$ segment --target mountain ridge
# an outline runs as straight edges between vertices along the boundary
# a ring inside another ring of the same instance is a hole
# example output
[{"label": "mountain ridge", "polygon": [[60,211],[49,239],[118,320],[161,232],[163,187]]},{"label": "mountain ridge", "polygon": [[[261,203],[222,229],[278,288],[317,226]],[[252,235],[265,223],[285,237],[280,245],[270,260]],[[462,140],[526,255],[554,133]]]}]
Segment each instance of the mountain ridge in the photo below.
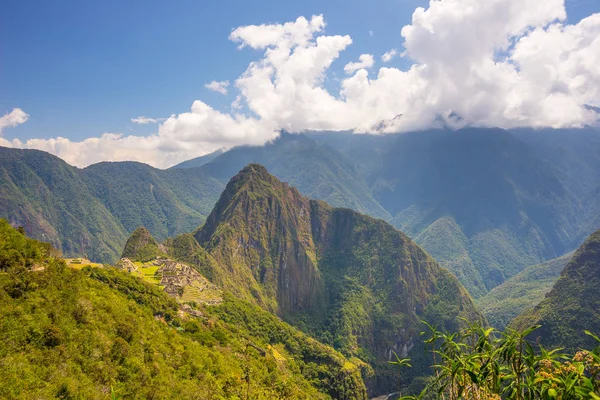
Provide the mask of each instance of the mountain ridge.
[{"label": "mountain ridge", "polygon": [[59,158],[48,153],[36,150],[25,150],[0,147],[0,217],[6,217],[14,226],[23,226],[32,237],[50,242],[68,256],[86,256],[94,261],[115,262],[130,232],[143,225],[148,227],[152,233],[161,239],[193,229],[204,220],[222,187],[220,182],[199,171],[193,170],[161,171],[142,163],[130,162],[111,163],[105,162],[82,169],[71,166]]},{"label": "mountain ridge", "polygon": [[535,333],[539,341],[545,346],[561,346],[571,351],[588,347],[595,343],[592,338],[583,333],[585,329],[597,334],[600,330],[600,276],[600,230],[592,234],[574,254],[545,298],[533,309],[526,311],[511,322],[510,326],[517,329],[521,329],[527,326],[539,324],[541,328]]}]

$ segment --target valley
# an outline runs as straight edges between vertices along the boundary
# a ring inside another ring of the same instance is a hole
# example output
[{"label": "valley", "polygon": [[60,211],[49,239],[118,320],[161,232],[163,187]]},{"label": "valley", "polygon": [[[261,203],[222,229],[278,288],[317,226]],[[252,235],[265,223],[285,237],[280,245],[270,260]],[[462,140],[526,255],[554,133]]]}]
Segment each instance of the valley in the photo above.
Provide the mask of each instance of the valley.
[{"label": "valley", "polygon": [[[596,217],[592,192],[579,192],[560,170],[551,167],[514,132],[432,132],[416,137],[409,134],[382,138],[312,133],[304,135],[284,134],[266,147],[239,147],[162,171],[138,163],[104,163],[80,170],[44,153],[3,149],[1,213],[9,220],[2,225],[9,238],[31,230],[33,238],[50,241],[57,251],[40,242],[39,261],[27,262],[29,274],[3,267],[5,299],[14,307],[29,307],[35,296],[69,296],[71,304],[90,304],[106,317],[126,310],[103,308],[103,302],[133,301],[136,316],[127,317],[166,337],[159,340],[182,345],[210,358],[225,352],[232,382],[259,397],[363,399],[394,392],[415,393],[427,385],[434,360],[421,335],[430,323],[442,332],[459,332],[475,325],[524,329],[538,321],[543,327],[535,333],[551,346],[565,346],[568,337],[579,337],[568,348],[594,346],[581,331],[600,329],[595,325],[594,234],[578,252],[571,252]],[[93,365],[79,362],[75,348],[69,347],[66,364],[81,371],[82,382],[54,377],[48,390],[93,394],[139,390],[128,377],[94,378]],[[27,329],[44,333],[48,326],[56,327],[57,346],[34,342],[29,362],[34,363],[41,352],[63,351],[62,342],[75,346],[88,322],[77,322],[78,308],[58,317],[39,317],[33,307],[25,310],[45,322]],[[117,374],[146,374],[145,367],[133,358],[137,344],[118,342],[119,333],[94,325],[96,337],[107,337],[126,354],[112,359],[111,350],[103,356]],[[205,398],[248,396],[229,388],[220,366],[209,375],[191,377]],[[439,148],[455,153],[480,146],[486,153],[464,163],[464,171],[445,176],[444,154],[435,155],[435,163],[421,155]],[[37,384],[32,376],[10,387],[25,396]],[[182,382],[175,366],[167,363],[159,376]],[[192,399],[179,384],[168,384],[162,397],[178,394]],[[27,339],[28,335],[12,324],[4,334]],[[409,359],[412,367],[397,374],[396,359]],[[4,357],[14,357],[23,342],[14,342]],[[160,354],[192,357],[163,347]],[[590,276],[571,284],[566,281],[584,272]],[[596,158],[589,157],[586,168],[595,169]],[[278,383],[267,382],[265,367]],[[206,378],[216,383],[209,395]],[[514,159],[528,159],[524,165],[513,165]],[[116,387],[106,386],[102,379],[119,383]],[[487,166],[480,176],[469,172]],[[274,174],[256,162],[272,166]],[[56,255],[61,251],[68,257],[61,261]],[[564,166],[575,161],[565,155]],[[0,253],[14,251],[0,245]],[[576,215],[585,208],[592,214]],[[12,232],[10,225],[24,227]]]}]

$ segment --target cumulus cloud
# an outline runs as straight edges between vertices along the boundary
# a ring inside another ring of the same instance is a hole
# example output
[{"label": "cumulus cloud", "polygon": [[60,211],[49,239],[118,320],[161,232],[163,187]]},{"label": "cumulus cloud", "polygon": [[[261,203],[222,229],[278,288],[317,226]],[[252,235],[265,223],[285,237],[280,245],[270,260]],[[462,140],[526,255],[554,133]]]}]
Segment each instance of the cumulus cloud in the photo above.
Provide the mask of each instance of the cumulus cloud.
[{"label": "cumulus cloud", "polygon": [[0,117],[0,135],[3,129],[9,127],[14,127],[21,124],[25,123],[28,119],[29,115],[19,108],[14,108],[10,113],[6,113],[4,116]]},{"label": "cumulus cloud", "polygon": [[224,95],[226,95],[228,92],[229,81],[214,81],[214,80],[209,83],[204,85],[206,88],[212,91],[220,93]]},{"label": "cumulus cloud", "polygon": [[158,166],[167,166],[181,160],[239,144],[261,144],[275,137],[281,128],[295,133],[307,130],[351,130],[355,132],[384,133],[424,129],[443,123],[457,128],[465,124],[509,128],[521,126],[542,127],[575,127],[597,123],[596,107],[600,107],[600,14],[593,14],[576,24],[567,24],[564,0],[431,0],[428,7],[416,9],[409,24],[401,29],[402,50],[389,50],[381,59],[385,62],[401,54],[413,63],[406,69],[383,67],[370,76],[366,69],[374,66],[373,55],[363,53],[357,62],[347,64],[337,92],[328,90],[325,84],[340,53],[353,43],[350,36],[325,34],[324,16],[302,17],[286,23],[242,26],[233,30],[229,38],[241,49],[252,49],[260,54],[232,84],[222,88],[237,91],[230,113],[218,111],[197,99],[189,112],[173,115],[160,124],[156,133],[145,137],[108,134],[76,143],[62,138],[48,140],[12,141],[15,146],[40,148],[57,154],[78,166],[101,160],[137,159]]},{"label": "cumulus cloud", "polygon": [[395,57],[399,54],[398,53],[397,49],[391,49],[382,55],[381,60],[385,63],[389,62],[390,61]]},{"label": "cumulus cloud", "polygon": [[363,54],[359,56],[359,62],[351,62],[345,65],[344,70],[347,74],[351,74],[358,70],[371,68],[374,64],[374,57],[369,54]]}]

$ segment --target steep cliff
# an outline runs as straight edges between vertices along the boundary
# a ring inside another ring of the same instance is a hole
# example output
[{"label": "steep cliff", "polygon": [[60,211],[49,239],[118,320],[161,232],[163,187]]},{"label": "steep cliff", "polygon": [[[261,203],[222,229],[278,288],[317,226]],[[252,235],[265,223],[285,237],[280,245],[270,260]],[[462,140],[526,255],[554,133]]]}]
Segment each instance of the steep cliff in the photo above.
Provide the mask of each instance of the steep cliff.
[{"label": "steep cliff", "polygon": [[[345,209],[332,208],[323,202],[311,200],[300,195],[298,190],[276,179],[262,165],[250,164],[230,181],[206,222],[193,236],[214,261],[211,266],[213,282],[243,299],[252,301],[284,318],[350,357],[355,357],[365,363],[364,373],[373,394],[396,388],[397,378],[387,362],[395,352],[403,356],[409,355],[418,361],[411,375],[426,374],[428,370],[418,360],[428,357],[418,350],[420,319],[425,319],[447,330],[457,329],[460,318],[480,319],[469,296],[455,277],[441,267],[408,237],[385,222]],[[370,367],[374,368],[375,376],[369,376]]]}]

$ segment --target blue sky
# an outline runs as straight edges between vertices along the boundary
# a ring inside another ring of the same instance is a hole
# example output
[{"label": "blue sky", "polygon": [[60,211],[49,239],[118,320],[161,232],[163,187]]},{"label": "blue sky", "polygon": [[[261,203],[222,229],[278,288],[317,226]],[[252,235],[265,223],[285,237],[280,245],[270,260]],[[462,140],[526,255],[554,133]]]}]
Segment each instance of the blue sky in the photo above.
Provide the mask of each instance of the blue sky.
[{"label": "blue sky", "polygon": [[[351,35],[352,45],[340,45],[341,52],[330,56],[331,66],[326,67],[322,78],[303,83],[309,90],[288,93],[277,87],[280,102],[287,94],[308,103],[325,88],[336,98],[314,108],[332,110],[332,118],[320,116],[303,125],[312,115],[303,104],[297,109],[260,110],[261,99],[249,95],[247,103],[255,102],[249,117],[258,119],[263,130],[290,127],[302,129],[348,129],[370,132],[375,125],[384,126],[387,132],[424,128],[437,114],[459,110],[464,119],[480,125],[512,127],[517,120],[528,126],[574,126],[591,118],[582,105],[600,105],[600,88],[583,92],[573,85],[569,97],[545,104],[555,87],[567,87],[574,82],[572,70],[533,94],[541,86],[535,80],[566,58],[581,59],[598,53],[592,42],[600,20],[575,29],[588,39],[582,40],[566,32],[584,18],[600,12],[600,0],[494,0],[507,8],[523,5],[524,20],[515,10],[497,20],[488,0],[445,0],[415,25],[408,58],[397,57],[383,66],[381,55],[393,48],[401,50],[405,39],[400,34],[402,27],[410,24],[416,7],[435,8],[424,0],[195,1],[119,0],[52,1],[6,0],[0,7],[0,117],[18,107],[30,115],[26,123],[0,131],[0,139],[23,141],[2,144],[45,149],[81,166],[87,162],[70,154],[83,148],[58,147],[50,141],[23,144],[26,140],[64,137],[76,142],[108,132],[136,136],[155,135],[159,128],[156,124],[139,125],[130,121],[137,116],[161,118],[188,113],[195,100],[200,100],[222,114],[212,115],[215,126],[228,115],[218,135],[198,122],[176,117],[167,133],[150,144],[136,141],[132,148],[154,146],[155,158],[167,156],[169,161],[148,160],[151,164],[164,166],[186,157],[200,155],[225,145],[259,142],[248,125],[231,120],[231,105],[238,92],[231,87],[226,96],[203,87],[212,80],[234,82],[253,61],[264,60],[265,49],[252,49],[250,36],[242,50],[228,36],[239,26],[294,22],[300,16],[323,15],[327,24],[323,32],[311,33],[314,46],[318,36]],[[548,31],[535,37],[536,46],[523,47],[509,62],[527,64],[508,75],[500,67],[487,72],[485,59],[495,60],[492,42],[481,44],[480,33],[490,33],[491,40],[517,35],[510,31],[515,19]],[[551,49],[556,38],[547,27],[560,14],[564,3],[568,18],[561,22],[561,37],[576,44],[577,53],[566,53],[546,61],[543,45]],[[516,73],[533,85],[514,107],[515,88],[506,83],[490,89],[490,82],[509,82]],[[345,75],[343,66],[357,60],[361,54],[372,54],[376,65]],[[457,11],[465,4],[483,5],[479,11],[458,21],[453,19],[451,6]],[[373,113],[376,123],[357,120],[343,124],[362,109],[367,117]],[[381,66],[398,68],[395,74],[374,81]],[[225,136],[234,121],[242,132],[235,141]],[[597,71],[589,70],[584,84],[595,89]],[[98,160],[123,159],[129,155],[114,155],[105,149]],[[413,63],[430,68],[429,72],[407,71]],[[456,81],[432,97],[432,92],[452,78]],[[402,114],[410,117],[397,126],[395,116]],[[352,89],[346,97],[339,95],[342,85]],[[189,143],[189,135],[197,135],[197,147]],[[490,98],[505,99],[496,105],[487,104]],[[536,56],[545,63],[536,72]],[[464,100],[481,99],[476,105]],[[536,111],[530,104],[543,103]],[[165,143],[183,138],[177,145]],[[370,84],[363,82],[368,70]],[[543,49],[533,55],[531,48]],[[141,154],[130,159],[145,159]]]},{"label": "blue sky", "polygon": [[107,132],[134,132],[139,134],[157,129],[154,125],[142,126],[131,123],[130,118],[140,116],[164,117],[188,110],[194,99],[201,99],[218,108],[227,107],[232,99],[209,91],[203,84],[213,80],[234,80],[257,55],[252,49],[239,50],[228,38],[233,28],[243,25],[292,21],[302,15],[323,14],[327,22],[326,34],[351,34],[353,43],[337,63],[340,71],[345,63],[356,58],[364,51],[380,54],[401,44],[400,28],[409,22],[415,8],[427,2],[419,0],[347,1],[336,0],[318,1],[120,1],[32,1],[5,1],[0,14],[0,113],[4,114],[14,107],[23,108],[30,116],[28,122],[5,132],[5,137],[25,139],[36,137],[48,138],[58,136],[79,139]]}]

